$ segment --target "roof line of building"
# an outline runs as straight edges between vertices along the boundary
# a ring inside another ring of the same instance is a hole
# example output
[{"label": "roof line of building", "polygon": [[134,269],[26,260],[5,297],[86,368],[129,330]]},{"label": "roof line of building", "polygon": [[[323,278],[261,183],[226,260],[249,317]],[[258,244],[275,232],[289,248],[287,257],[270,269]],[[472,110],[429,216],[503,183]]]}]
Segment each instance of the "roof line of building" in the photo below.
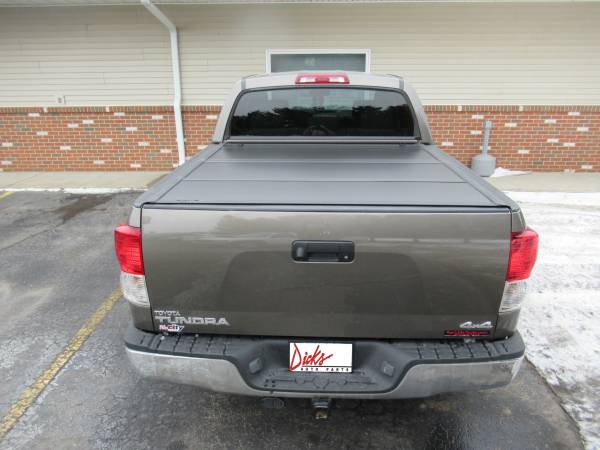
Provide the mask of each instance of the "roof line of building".
[{"label": "roof line of building", "polygon": [[[263,4],[354,4],[377,3],[381,4],[390,3],[410,3],[414,4],[447,3],[547,3],[599,3],[600,0],[154,0],[154,3],[160,5],[231,5],[250,4],[254,5]],[[139,5],[140,0],[0,0],[0,7],[35,7],[58,6],[106,6]]]}]

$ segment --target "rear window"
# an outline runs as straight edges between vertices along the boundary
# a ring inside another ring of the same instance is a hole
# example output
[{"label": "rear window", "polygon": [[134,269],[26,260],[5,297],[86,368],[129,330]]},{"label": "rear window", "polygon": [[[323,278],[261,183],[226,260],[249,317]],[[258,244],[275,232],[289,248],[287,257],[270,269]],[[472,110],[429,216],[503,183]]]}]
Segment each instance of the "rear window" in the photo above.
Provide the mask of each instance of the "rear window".
[{"label": "rear window", "polygon": [[412,137],[416,135],[412,112],[404,96],[398,91],[341,87],[302,87],[251,91],[242,95],[235,108],[230,123],[230,137],[254,136],[315,137],[367,137],[371,136],[394,137]]}]

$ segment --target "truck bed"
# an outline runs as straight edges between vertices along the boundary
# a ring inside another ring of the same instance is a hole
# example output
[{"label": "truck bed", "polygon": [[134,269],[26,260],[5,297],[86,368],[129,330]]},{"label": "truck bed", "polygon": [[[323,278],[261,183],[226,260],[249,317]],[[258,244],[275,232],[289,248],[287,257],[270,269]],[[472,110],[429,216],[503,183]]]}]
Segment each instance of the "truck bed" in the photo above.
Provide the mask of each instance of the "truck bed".
[{"label": "truck bed", "polygon": [[[154,327],[158,329],[159,322],[184,324],[183,333],[207,332],[239,335],[395,338],[442,338],[465,322],[496,324],[508,259],[512,201],[433,146],[414,144],[260,144],[215,144],[140,197],[143,252],[148,292],[154,315]],[[349,264],[320,261],[299,262],[292,257],[295,242],[330,242],[351,242],[355,256]],[[221,318],[227,326],[216,325]]]},{"label": "truck bed", "polygon": [[211,145],[201,154],[138,199],[136,206],[140,207],[144,204],[266,205],[332,205],[490,207],[519,208],[514,202],[431,144],[281,144],[256,143]]}]

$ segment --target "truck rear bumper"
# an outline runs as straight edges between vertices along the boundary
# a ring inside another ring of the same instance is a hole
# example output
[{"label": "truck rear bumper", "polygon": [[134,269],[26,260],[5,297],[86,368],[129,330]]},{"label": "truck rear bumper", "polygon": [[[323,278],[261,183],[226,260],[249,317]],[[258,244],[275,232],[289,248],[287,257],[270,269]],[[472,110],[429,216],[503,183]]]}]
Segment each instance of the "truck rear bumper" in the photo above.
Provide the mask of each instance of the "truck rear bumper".
[{"label": "truck rear bumper", "polygon": [[153,379],[197,386],[210,391],[254,396],[297,397],[333,397],[375,399],[393,399],[426,397],[442,393],[493,388],[509,384],[517,373],[524,354],[524,344],[518,333],[502,341],[479,341],[467,344],[460,341],[388,341],[366,340],[354,341],[354,370],[352,374],[330,373],[292,373],[287,370],[287,351],[289,340],[284,338],[246,338],[227,336],[168,336],[140,331],[130,326],[126,338],[126,348],[131,363],[142,376]]}]

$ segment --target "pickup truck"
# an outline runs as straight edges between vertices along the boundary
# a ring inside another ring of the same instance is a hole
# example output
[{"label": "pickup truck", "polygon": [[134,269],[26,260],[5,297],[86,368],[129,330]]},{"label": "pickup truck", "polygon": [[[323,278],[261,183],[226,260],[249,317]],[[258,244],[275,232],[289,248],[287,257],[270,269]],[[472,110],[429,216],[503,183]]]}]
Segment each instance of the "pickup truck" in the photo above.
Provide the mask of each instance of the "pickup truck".
[{"label": "pickup truck", "polygon": [[222,108],[210,145],[136,200],[127,223],[115,229],[116,252],[121,268],[121,285],[133,319],[124,339],[131,364],[145,377],[193,385],[213,391],[278,399],[282,397],[390,399],[424,397],[442,393],[508,385],[517,372],[526,348],[516,328],[528,278],[537,257],[538,235],[526,225],[518,204],[435,146],[423,107],[411,86],[399,76],[336,72],[282,73],[248,77],[238,81]]}]

